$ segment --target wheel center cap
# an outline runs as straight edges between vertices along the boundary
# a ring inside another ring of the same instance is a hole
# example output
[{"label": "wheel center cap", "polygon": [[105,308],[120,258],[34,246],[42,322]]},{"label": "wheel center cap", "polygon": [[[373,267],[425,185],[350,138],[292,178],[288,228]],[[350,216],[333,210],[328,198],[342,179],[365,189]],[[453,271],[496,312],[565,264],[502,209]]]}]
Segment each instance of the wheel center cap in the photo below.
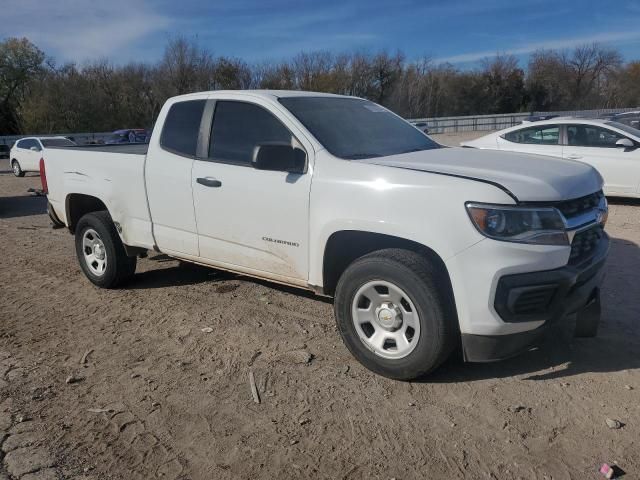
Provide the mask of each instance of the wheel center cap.
[{"label": "wheel center cap", "polygon": [[402,317],[401,312],[395,305],[391,303],[385,302],[376,309],[376,316],[379,323],[382,328],[386,330],[397,330],[401,326],[402,322]]},{"label": "wheel center cap", "polygon": [[101,260],[103,260],[105,255],[104,249],[101,244],[95,243],[93,246],[93,252],[96,257]]}]

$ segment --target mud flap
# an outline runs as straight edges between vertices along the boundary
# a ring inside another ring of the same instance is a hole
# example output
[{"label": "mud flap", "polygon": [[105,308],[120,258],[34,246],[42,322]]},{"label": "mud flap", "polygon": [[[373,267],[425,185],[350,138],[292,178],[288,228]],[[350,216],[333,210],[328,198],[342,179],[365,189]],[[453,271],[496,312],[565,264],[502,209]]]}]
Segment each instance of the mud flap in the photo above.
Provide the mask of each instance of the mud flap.
[{"label": "mud flap", "polygon": [[592,296],[588,304],[584,308],[577,312],[576,319],[576,324],[574,334],[575,337],[594,337],[597,335],[601,314],[600,291],[596,290]]},{"label": "mud flap", "polygon": [[47,213],[52,223],[52,227],[53,229],[57,229],[64,228],[65,224],[60,220],[53,209],[53,208],[49,202],[47,202]]}]

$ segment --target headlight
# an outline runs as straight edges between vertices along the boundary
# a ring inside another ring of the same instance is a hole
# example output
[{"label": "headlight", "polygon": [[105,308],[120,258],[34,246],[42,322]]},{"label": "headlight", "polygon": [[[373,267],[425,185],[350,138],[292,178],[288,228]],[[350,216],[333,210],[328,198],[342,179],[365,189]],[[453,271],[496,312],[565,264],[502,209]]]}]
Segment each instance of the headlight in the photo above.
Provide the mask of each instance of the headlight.
[{"label": "headlight", "polygon": [[569,241],[565,229],[565,223],[559,211],[554,208],[527,208],[471,203],[467,203],[466,207],[472,221],[478,230],[485,236],[497,240],[522,243],[550,245],[568,245]]}]

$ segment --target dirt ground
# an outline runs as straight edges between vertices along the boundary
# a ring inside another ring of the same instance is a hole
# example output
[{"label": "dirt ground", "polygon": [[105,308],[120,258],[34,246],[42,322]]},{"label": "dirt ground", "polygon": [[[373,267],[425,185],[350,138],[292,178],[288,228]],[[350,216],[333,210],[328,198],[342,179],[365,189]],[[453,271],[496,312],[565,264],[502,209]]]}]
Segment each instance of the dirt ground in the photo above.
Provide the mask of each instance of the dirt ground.
[{"label": "dirt ground", "polygon": [[[5,160],[0,161],[0,442],[3,448],[0,479],[232,479],[236,478],[401,479],[598,479],[598,464],[617,462],[631,480],[640,476],[640,202],[612,200],[608,230],[613,239],[603,296],[603,321],[598,338],[574,340],[566,329],[558,330],[539,350],[495,364],[464,364],[454,357],[432,376],[411,384],[378,377],[357,364],[339,340],[329,302],[294,290],[212,270],[186,266],[157,253],[139,262],[135,280],[125,289],[110,291],[94,288],[80,272],[69,232],[50,229],[43,198],[29,196],[26,189],[39,186],[38,176],[13,177]],[[262,403],[253,403],[248,373],[253,371]],[[608,428],[606,419],[621,421],[622,428]]]}]

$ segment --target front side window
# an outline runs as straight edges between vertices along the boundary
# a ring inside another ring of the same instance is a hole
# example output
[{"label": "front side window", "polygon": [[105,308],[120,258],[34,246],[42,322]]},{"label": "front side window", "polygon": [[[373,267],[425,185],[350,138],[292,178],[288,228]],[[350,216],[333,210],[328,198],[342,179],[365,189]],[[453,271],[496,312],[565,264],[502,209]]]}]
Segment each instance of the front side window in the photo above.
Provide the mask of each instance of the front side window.
[{"label": "front side window", "polygon": [[279,120],[268,111],[257,105],[245,102],[229,101],[216,101],[209,152],[209,158],[216,161],[247,165],[251,164],[255,146],[262,144],[285,144],[292,145],[293,135]]},{"label": "front side window", "polygon": [[191,100],[174,103],[170,108],[165,119],[161,136],[160,143],[162,147],[178,154],[194,157],[196,154],[201,120],[206,100]]},{"label": "front side window", "polygon": [[607,129],[590,125],[567,125],[567,141],[570,146],[590,147],[603,148],[616,148],[616,142],[621,139],[626,138],[622,135]]},{"label": "front side window", "polygon": [[509,132],[504,135],[503,138],[513,143],[547,145],[559,145],[559,138],[560,126],[554,126],[548,127],[540,126],[538,127],[533,127],[525,128]]}]

